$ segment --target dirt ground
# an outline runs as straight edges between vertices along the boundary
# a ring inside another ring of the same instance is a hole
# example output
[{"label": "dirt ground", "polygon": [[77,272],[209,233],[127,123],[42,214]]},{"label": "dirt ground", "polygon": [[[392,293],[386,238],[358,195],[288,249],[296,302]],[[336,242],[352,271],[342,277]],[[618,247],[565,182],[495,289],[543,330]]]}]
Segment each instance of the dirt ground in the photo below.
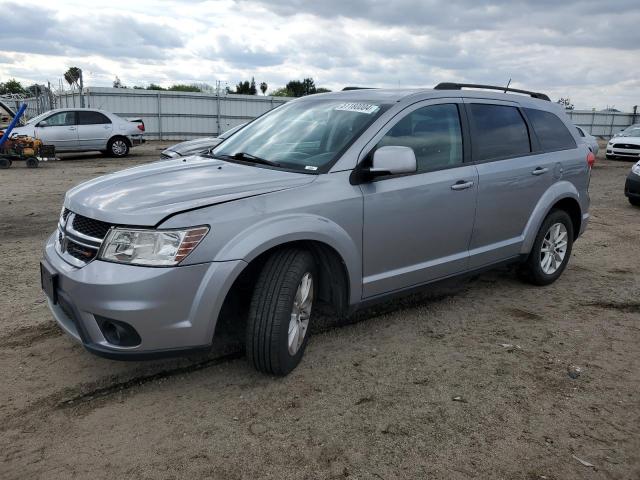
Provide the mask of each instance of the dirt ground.
[{"label": "dirt ground", "polygon": [[[116,362],[95,357],[61,333],[49,313],[40,289],[38,263],[45,238],[54,230],[65,191],[80,181],[158,158],[159,143],[149,143],[122,161],[95,155],[74,156],[30,171],[20,164],[0,172],[0,479],[110,478],[315,479],[338,478],[371,479],[419,478],[440,479],[640,479],[640,209],[631,207],[621,191],[631,163],[598,160],[591,182],[592,220],[586,234],[576,243],[568,269],[556,284],[540,289],[521,283],[511,270],[504,269],[360,313],[357,322],[313,335],[301,365],[286,379],[269,378],[253,371],[233,347],[227,345],[205,357],[137,363]],[[568,376],[574,365],[582,370],[577,379]]]}]

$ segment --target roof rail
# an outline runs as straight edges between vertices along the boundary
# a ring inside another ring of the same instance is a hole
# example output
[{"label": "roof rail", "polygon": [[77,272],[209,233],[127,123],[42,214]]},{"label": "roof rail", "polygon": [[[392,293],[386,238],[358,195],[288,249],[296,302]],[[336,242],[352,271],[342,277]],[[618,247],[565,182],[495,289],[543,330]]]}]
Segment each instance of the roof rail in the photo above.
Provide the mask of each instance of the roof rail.
[{"label": "roof rail", "polygon": [[375,89],[375,87],[365,87],[351,86],[347,86],[342,89],[342,91],[363,90],[366,89]]},{"label": "roof rail", "polygon": [[454,83],[444,82],[445,83],[440,83],[433,88],[437,90],[460,90],[464,88],[484,89],[501,91],[505,93],[510,92],[519,93],[529,95],[534,98],[549,101],[551,100],[547,95],[542,93],[518,89],[498,86],[475,84]]}]

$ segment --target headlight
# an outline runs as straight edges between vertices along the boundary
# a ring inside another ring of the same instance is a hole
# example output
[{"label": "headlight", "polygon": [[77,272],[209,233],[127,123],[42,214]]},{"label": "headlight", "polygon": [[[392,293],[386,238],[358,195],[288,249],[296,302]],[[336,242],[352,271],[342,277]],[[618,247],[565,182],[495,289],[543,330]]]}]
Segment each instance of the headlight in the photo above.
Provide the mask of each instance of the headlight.
[{"label": "headlight", "polygon": [[186,258],[197,246],[209,231],[209,227],[203,226],[182,230],[162,230],[140,229],[112,228],[105,239],[99,254],[101,260],[127,264],[154,266],[172,266],[176,265]]},{"label": "headlight", "polygon": [[640,162],[637,162],[632,168],[632,172],[635,174],[640,176]]}]

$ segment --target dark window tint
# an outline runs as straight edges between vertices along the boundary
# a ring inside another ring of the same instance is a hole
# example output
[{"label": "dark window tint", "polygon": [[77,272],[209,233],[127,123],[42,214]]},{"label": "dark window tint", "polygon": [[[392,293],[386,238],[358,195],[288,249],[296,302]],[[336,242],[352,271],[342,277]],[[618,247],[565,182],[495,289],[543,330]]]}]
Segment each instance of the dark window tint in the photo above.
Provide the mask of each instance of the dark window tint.
[{"label": "dark window tint", "polygon": [[462,148],[462,136],[458,109],[455,103],[429,106],[418,109],[407,115],[395,124],[380,141],[376,147],[389,146],[406,146],[412,148],[416,156],[418,172],[432,171],[462,164],[463,159]]},{"label": "dark window tint", "polygon": [[569,149],[576,147],[575,140],[564,123],[553,113],[535,109],[525,109],[526,114],[532,124],[540,143],[542,149],[546,151]]},{"label": "dark window tint", "polygon": [[471,119],[474,129],[473,145],[474,159],[478,161],[519,156],[531,152],[530,141],[527,126],[518,109],[510,106],[483,104],[470,104]]},{"label": "dark window tint", "polygon": [[71,111],[72,112],[63,112],[57,113],[49,117],[45,121],[48,126],[68,126],[76,124],[76,117],[75,112]]},{"label": "dark window tint", "polygon": [[112,124],[108,117],[98,112],[88,111],[79,111],[79,124],[82,125],[105,124]]}]

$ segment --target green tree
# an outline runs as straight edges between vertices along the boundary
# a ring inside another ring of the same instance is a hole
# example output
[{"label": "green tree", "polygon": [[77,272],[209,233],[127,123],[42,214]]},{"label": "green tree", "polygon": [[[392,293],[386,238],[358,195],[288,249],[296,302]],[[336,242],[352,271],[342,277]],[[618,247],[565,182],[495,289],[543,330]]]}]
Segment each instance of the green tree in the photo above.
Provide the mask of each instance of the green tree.
[{"label": "green tree", "polygon": [[294,93],[289,91],[286,87],[281,87],[281,88],[274,90],[270,92],[270,96],[283,97],[290,97],[295,96],[292,94]]},{"label": "green tree", "polygon": [[157,84],[152,83],[147,86],[146,89],[148,90],[165,90],[165,88]]},{"label": "green tree", "polygon": [[[236,86],[235,92],[231,92],[229,93],[242,94],[251,95],[251,83],[248,81],[240,81]],[[254,87],[255,89],[255,84]]]},{"label": "green tree", "polygon": [[251,95],[255,95],[257,94],[257,90],[255,81],[254,77],[252,77],[249,89],[249,94]]},{"label": "green tree", "polygon": [[180,84],[175,84],[168,88],[169,91],[190,92],[201,92],[201,90],[198,86],[194,85]]},{"label": "green tree", "polygon": [[28,94],[27,90],[23,87],[21,83],[14,79],[11,79],[6,82],[0,84],[0,94],[20,94],[24,95]]},{"label": "green tree", "polygon": [[268,88],[268,86],[266,82],[261,82],[260,85],[260,89],[263,95],[265,95]]}]

